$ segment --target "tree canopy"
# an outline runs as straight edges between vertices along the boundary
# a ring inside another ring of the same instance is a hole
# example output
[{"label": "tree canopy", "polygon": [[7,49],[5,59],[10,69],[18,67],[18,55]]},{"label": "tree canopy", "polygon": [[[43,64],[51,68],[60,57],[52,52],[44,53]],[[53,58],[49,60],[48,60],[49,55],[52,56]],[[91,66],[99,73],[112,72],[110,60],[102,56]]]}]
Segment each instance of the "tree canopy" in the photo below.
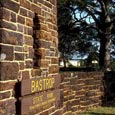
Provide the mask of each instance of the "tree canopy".
[{"label": "tree canopy", "polygon": [[98,53],[99,53],[99,62],[100,68],[106,70],[110,70],[111,59],[110,55],[111,53],[113,58],[115,53],[114,51],[115,47],[115,25],[114,27],[115,19],[115,0],[58,0],[58,20],[59,38],[59,49],[60,51],[62,56],[68,57],[75,53],[88,54],[93,53],[91,52]]}]

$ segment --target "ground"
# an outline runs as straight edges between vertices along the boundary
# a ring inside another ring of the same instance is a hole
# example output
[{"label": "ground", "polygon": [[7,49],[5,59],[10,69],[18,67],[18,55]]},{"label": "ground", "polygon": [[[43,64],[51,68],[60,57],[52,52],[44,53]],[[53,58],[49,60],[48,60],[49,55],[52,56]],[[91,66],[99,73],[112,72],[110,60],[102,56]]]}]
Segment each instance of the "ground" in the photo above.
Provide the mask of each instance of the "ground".
[{"label": "ground", "polygon": [[115,107],[99,107],[97,108],[89,109],[88,112],[81,114],[79,115],[115,115]]}]

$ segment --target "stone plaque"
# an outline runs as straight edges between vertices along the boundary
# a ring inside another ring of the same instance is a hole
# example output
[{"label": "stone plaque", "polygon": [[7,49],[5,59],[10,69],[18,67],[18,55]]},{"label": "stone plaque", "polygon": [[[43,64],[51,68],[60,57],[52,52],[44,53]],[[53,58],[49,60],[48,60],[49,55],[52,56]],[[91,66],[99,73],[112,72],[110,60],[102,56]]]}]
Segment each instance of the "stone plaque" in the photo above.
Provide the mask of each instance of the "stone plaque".
[{"label": "stone plaque", "polygon": [[34,93],[44,91],[51,89],[59,88],[60,84],[60,76],[56,76],[58,77],[43,77],[30,79],[24,80],[22,80],[21,85],[21,96],[22,96]]},{"label": "stone plaque", "polygon": [[30,96],[25,96],[20,99],[21,103],[21,115],[30,115],[35,114],[39,112],[43,112],[42,111],[47,109],[53,106],[57,103],[59,102],[60,98],[60,90],[58,89],[50,91],[46,91],[39,93],[34,94]]}]

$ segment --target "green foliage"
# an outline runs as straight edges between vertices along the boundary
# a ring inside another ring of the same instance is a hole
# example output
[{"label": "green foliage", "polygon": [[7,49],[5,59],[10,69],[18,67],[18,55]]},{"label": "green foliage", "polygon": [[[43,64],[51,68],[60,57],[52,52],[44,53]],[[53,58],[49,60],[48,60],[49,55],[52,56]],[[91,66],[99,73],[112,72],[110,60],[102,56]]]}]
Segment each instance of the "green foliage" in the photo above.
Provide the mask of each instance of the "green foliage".
[{"label": "green foliage", "polygon": [[75,20],[73,18],[73,11],[72,13],[73,8],[72,8],[76,3],[76,1],[72,0],[73,1],[65,0],[67,1],[62,0],[59,0],[58,3],[58,24],[59,40],[59,50],[61,54],[61,57],[71,58],[73,55],[74,54],[80,52],[80,53],[85,55],[91,49],[92,49],[93,45],[91,44],[92,40],[92,36],[89,36],[92,34],[94,30],[88,30],[90,29],[85,27],[84,23],[80,24],[83,26],[80,26],[76,24],[75,25]]},{"label": "green foliage", "polygon": [[115,71],[115,60],[113,60],[111,64],[111,67],[112,71]]},{"label": "green foliage", "polygon": [[0,7],[3,7],[3,4],[4,0],[0,0]]},{"label": "green foliage", "polygon": [[[59,50],[62,56],[62,57],[66,57],[68,58],[72,56],[73,54],[78,53],[85,55],[85,54],[92,55],[90,56],[94,57],[89,59],[97,58],[97,57],[94,53],[94,52],[99,55],[98,56],[99,63],[101,67],[105,66],[105,68],[108,68],[110,64],[110,59],[106,59],[110,57],[110,48],[115,49],[115,29],[114,25],[115,21],[115,1],[113,0],[104,0],[106,1],[98,0],[58,0],[58,20],[59,40]],[[112,45],[108,43],[112,40]],[[112,54],[114,54],[115,50],[112,50]],[[100,50],[99,47],[99,42],[100,44]]]},{"label": "green foliage", "polygon": [[72,16],[69,7],[68,9],[68,4],[66,4],[65,0],[59,0],[58,3],[58,26],[59,36],[59,40],[60,44],[59,45],[59,49],[61,53],[61,57],[67,57],[65,58],[71,57],[72,52],[73,54],[73,49],[74,49],[76,44],[72,43],[74,41],[72,40],[73,38],[75,42],[77,35],[77,34],[71,31],[70,22],[72,20]]},{"label": "green foliage", "polygon": [[88,112],[81,114],[79,115],[114,115],[115,111],[115,107],[98,107],[96,108],[92,108],[88,110]]}]

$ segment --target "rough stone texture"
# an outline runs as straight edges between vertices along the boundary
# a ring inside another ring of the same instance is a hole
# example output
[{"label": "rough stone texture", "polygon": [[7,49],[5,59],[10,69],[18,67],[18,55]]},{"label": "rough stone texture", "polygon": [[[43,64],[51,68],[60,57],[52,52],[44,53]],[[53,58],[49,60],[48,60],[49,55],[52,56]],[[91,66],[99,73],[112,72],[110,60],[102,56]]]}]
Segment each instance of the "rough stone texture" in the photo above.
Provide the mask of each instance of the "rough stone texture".
[{"label": "rough stone texture", "polygon": [[11,96],[11,92],[9,91],[7,92],[1,93],[0,96],[0,100],[7,98],[9,98]]},{"label": "rough stone texture", "polygon": [[25,36],[25,44],[28,45],[33,46],[33,38],[29,36]]},{"label": "rough stone texture", "polygon": [[6,56],[2,59],[4,60],[8,60],[12,61],[13,59],[13,48],[14,47],[10,46],[5,45],[7,46],[1,45],[0,46],[0,55],[4,55]]},{"label": "rough stone texture", "polygon": [[18,13],[19,9],[19,4],[13,1],[9,0],[1,0],[0,3],[1,1],[1,6],[5,8],[9,9],[17,13]]},{"label": "rough stone texture", "polygon": [[15,101],[17,100],[13,99],[10,99],[6,101],[0,101],[0,115],[12,115],[16,113],[15,108]]},{"label": "rough stone texture", "polygon": [[33,62],[30,60],[26,60],[28,61],[25,61],[26,68],[33,68]]},{"label": "rough stone texture", "polygon": [[[57,11],[56,0],[1,0],[0,3],[0,115],[14,115],[14,114],[18,115],[18,111],[20,107],[20,104],[19,99],[23,97],[20,96],[21,89],[20,88],[21,80],[29,79],[33,78],[54,76],[59,74],[58,69],[59,71],[58,64],[58,41],[57,36],[58,38],[57,29]],[[51,115],[54,111],[54,113],[58,113],[58,111],[56,111],[57,107],[53,106],[55,107],[47,108],[49,111],[42,110],[41,114],[47,115],[50,113]],[[29,114],[31,115],[35,115],[33,113],[37,114],[37,111],[32,111],[34,112]],[[27,95],[28,96],[32,94]]]},{"label": "rough stone texture", "polygon": [[8,21],[10,20],[10,14],[9,10],[8,10],[5,8],[1,7],[0,10],[0,19],[4,19]]},{"label": "rough stone texture", "polygon": [[62,97],[61,95],[61,100],[63,104],[63,108],[64,115],[67,113],[69,115],[73,115],[74,113],[78,113],[82,111],[82,112],[86,110],[91,107],[100,106],[102,105],[104,95],[104,91],[101,89],[104,89],[104,74],[100,72],[101,73],[97,72],[63,72],[65,73],[61,73],[62,82],[61,83],[61,88],[63,92]]},{"label": "rough stone texture", "polygon": [[15,60],[24,60],[24,54],[22,53],[15,53]]},{"label": "rough stone texture", "polygon": [[5,28],[10,29],[15,31],[16,29],[16,25],[2,20],[0,22],[0,28]]},{"label": "rough stone texture", "polygon": [[20,62],[20,70],[24,70],[24,66],[25,68],[24,63],[24,62]]},{"label": "rough stone texture", "polygon": [[7,82],[3,83],[5,82],[0,82],[0,91],[10,90],[14,88],[16,83],[16,81],[11,81],[13,82],[9,81]]},{"label": "rough stone texture", "polygon": [[51,61],[53,64],[57,64],[59,60],[57,59],[59,58],[52,58]]},{"label": "rough stone texture", "polygon": [[31,73],[33,77],[34,76],[40,76],[41,74],[41,70],[39,69],[33,69]]},{"label": "rough stone texture", "polygon": [[49,69],[49,73],[58,73],[59,69],[59,66],[58,66],[52,65],[54,66],[50,66]]},{"label": "rough stone texture", "polygon": [[25,79],[29,79],[30,75],[29,76],[29,71],[22,71],[22,78]]},{"label": "rough stone texture", "polygon": [[0,80],[2,81],[9,80],[13,80],[17,79],[18,74],[19,70],[19,68],[18,64],[14,62],[12,63],[4,62],[0,62],[0,74],[1,72]]},{"label": "rough stone texture", "polygon": [[18,20],[17,18],[18,22],[18,23],[23,24],[25,24],[25,18],[22,16],[18,15]]},{"label": "rough stone texture", "polygon": [[1,31],[0,29],[1,33],[1,36],[0,41],[5,44],[18,45],[23,45],[23,35],[19,33],[14,33],[16,32],[9,31],[2,29]]}]

